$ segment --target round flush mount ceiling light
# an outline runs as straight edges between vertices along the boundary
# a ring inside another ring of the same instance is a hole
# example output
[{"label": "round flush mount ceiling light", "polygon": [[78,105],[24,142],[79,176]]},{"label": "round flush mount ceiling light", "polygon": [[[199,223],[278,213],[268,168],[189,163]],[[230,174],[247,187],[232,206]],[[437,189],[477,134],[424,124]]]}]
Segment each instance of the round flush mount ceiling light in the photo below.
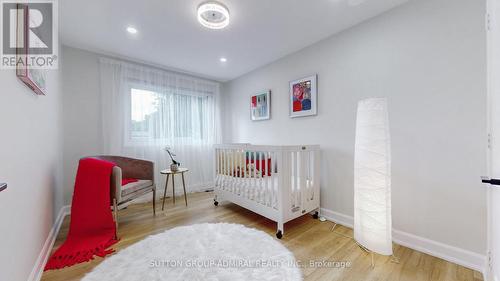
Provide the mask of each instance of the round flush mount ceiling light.
[{"label": "round flush mount ceiling light", "polygon": [[131,34],[135,34],[139,31],[137,29],[131,26],[128,26],[126,30],[128,30],[126,31]]},{"label": "round flush mount ceiling light", "polygon": [[222,4],[218,2],[211,1],[207,2],[201,4],[198,8],[197,14],[198,20],[202,25],[208,28],[213,29],[222,29],[226,27],[229,23],[229,12],[227,8]]}]

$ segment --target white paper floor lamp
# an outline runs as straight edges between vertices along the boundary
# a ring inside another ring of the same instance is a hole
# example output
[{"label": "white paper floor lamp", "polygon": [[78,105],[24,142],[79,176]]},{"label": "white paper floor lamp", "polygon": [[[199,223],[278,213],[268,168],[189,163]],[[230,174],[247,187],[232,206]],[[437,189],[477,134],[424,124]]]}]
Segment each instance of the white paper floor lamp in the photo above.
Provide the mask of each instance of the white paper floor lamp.
[{"label": "white paper floor lamp", "polygon": [[387,105],[387,100],[383,98],[371,98],[359,102],[357,111],[354,171],[354,239],[365,248],[373,252],[383,255],[393,255],[392,244],[391,187],[391,161],[390,138]]}]

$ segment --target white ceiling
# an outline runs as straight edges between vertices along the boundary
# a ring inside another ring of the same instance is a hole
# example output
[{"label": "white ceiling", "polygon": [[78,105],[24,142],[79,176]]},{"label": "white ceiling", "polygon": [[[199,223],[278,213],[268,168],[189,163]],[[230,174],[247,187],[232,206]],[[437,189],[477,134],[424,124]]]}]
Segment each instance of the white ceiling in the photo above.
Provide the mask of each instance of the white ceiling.
[{"label": "white ceiling", "polygon": [[[231,21],[229,26],[222,30],[210,30],[203,27],[197,22],[196,7],[205,0],[64,0],[60,2],[60,37],[63,44],[116,56],[128,58],[221,81],[230,80],[312,44],[329,36],[391,9],[408,0],[218,0],[229,8]],[[139,33],[134,36],[127,34],[126,27],[130,25],[136,27]],[[219,57],[226,57],[228,61],[224,64],[219,61]]]}]

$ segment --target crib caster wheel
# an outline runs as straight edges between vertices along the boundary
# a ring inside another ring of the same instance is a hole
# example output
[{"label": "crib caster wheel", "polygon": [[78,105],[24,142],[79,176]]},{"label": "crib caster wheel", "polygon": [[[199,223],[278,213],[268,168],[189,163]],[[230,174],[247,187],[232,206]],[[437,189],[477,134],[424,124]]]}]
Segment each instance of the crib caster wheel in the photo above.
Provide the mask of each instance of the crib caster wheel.
[{"label": "crib caster wheel", "polygon": [[214,205],[217,206],[218,206],[219,202],[214,200]]},{"label": "crib caster wheel", "polygon": [[276,233],[276,237],[279,239],[281,239],[283,235],[282,236],[282,231],[280,230]]},{"label": "crib caster wheel", "polygon": [[317,212],[316,212],[313,214],[313,218],[316,219],[320,218],[319,217],[319,213]]}]

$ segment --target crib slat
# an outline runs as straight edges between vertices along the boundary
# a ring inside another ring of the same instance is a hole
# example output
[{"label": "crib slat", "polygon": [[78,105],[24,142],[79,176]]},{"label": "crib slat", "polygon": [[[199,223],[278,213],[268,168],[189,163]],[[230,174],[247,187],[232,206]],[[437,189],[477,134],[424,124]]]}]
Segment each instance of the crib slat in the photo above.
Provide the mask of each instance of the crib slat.
[{"label": "crib slat", "polygon": [[277,197],[276,191],[277,191],[274,187],[276,183],[277,178],[276,177],[276,173],[278,173],[278,170],[276,170],[273,168],[281,169],[281,167],[278,167],[278,164],[276,160],[277,154],[276,152],[272,152],[271,161],[271,206],[276,209],[278,207],[276,203],[278,201],[276,197]]},{"label": "crib slat", "polygon": [[238,194],[238,189],[236,183],[234,171],[235,167],[235,158],[236,156],[235,151],[233,148],[230,153],[231,153],[231,164],[230,168],[231,176],[231,184],[233,188],[233,192],[237,194]]},{"label": "crib slat", "polygon": [[239,153],[239,158],[238,171],[239,169],[238,178],[240,187],[240,191],[243,197],[245,197],[245,194],[246,190],[244,184],[244,178],[243,174],[244,170],[244,162],[243,164],[244,158],[244,152],[243,150],[239,150],[238,155]]},{"label": "crib slat", "polygon": [[[262,198],[260,190],[262,186],[262,162],[261,158],[262,156],[262,152],[257,153],[257,159],[255,159],[255,167],[257,167],[257,163],[259,163],[259,165],[260,171],[258,170],[256,170],[257,176],[257,183],[256,181],[257,186],[256,190],[257,202],[260,203],[262,202]],[[259,177],[259,172],[260,172],[260,176]]]},{"label": "crib slat", "polygon": [[[260,172],[259,185],[258,190],[259,202],[262,203],[264,202],[264,194],[263,190],[264,186],[264,167],[263,160],[264,152],[259,152],[259,162]],[[264,161],[265,163],[265,160]]]},{"label": "crib slat", "polygon": [[216,187],[219,186],[219,170],[220,172],[219,165],[219,149],[215,149],[215,185]]},{"label": "crib slat", "polygon": [[240,192],[240,196],[241,194],[243,196],[245,191],[243,187],[242,174],[242,151],[239,149],[238,148],[237,155],[238,155],[237,160],[236,169],[237,173],[236,175]]},{"label": "crib slat", "polygon": [[237,189],[237,194],[241,194],[241,190],[238,174],[239,153],[239,150],[237,149],[235,150],[234,151],[234,163],[233,172],[234,176],[233,176],[235,181],[235,185]]},{"label": "crib slat", "polygon": [[219,187],[222,189],[224,185],[224,151],[225,150],[221,149],[219,151],[219,165],[220,167],[219,176],[221,179],[221,181],[219,183]]},{"label": "crib slat", "polygon": [[267,174],[266,181],[266,196],[267,200],[266,205],[270,207],[272,207],[272,196],[271,181],[273,173],[272,172],[272,151],[269,151],[268,153],[268,157],[266,160],[266,164],[269,164],[269,167],[267,167],[266,174],[269,170],[271,172]]},{"label": "crib slat", "polygon": [[270,172],[268,178],[268,182],[269,206],[272,207],[272,188],[273,170],[273,152],[270,151],[269,154],[269,162],[268,162],[270,166],[268,169]]},{"label": "crib slat", "polygon": [[246,161],[247,159],[247,151],[244,151],[244,155],[243,159],[244,163],[243,168],[243,180],[245,187],[245,198],[250,198],[250,188],[248,184],[248,166]]},{"label": "crib slat", "polygon": [[246,178],[247,173],[247,169],[245,161],[246,161],[246,153],[243,149],[242,152],[242,156],[240,172],[242,176],[242,186],[244,193],[243,195],[246,199],[248,196],[248,190]]},{"label": "crib slat", "polygon": [[221,161],[222,171],[221,169],[222,179],[221,188],[224,189],[225,187],[225,180],[226,182],[225,173],[225,163],[226,159],[225,150],[222,150],[221,153],[221,157],[222,157]]},{"label": "crib slat", "polygon": [[253,191],[252,187],[253,183],[253,170],[251,169],[252,165],[252,161],[253,153],[252,151],[247,151],[248,163],[247,170],[247,174],[248,178],[247,183],[248,199],[252,200],[253,198]]},{"label": "crib slat", "polygon": [[255,201],[258,201],[259,197],[258,196],[258,182],[259,180],[258,175],[258,171],[256,167],[257,159],[258,156],[256,151],[254,151],[254,176],[253,193],[253,197]]},{"label": "crib slat", "polygon": [[308,159],[305,154],[308,152],[301,151],[300,153],[299,151],[300,177],[300,185],[298,195],[299,196],[298,201],[300,205],[301,211],[305,211],[307,193],[308,191],[306,184],[307,172],[306,173]]},{"label": "crib slat", "polygon": [[264,183],[264,188],[263,186],[264,192],[263,190],[264,196],[264,201],[263,203],[267,206],[269,206],[269,194],[268,183],[269,181],[268,166],[269,152],[267,151],[266,150],[264,160],[265,164],[264,167],[265,177],[263,177]]},{"label": "crib slat", "polygon": [[262,191],[261,189],[262,195],[262,203],[263,205],[267,205],[267,186],[266,184],[268,175],[267,174],[267,151],[265,151],[262,157],[264,162],[262,165],[262,172],[263,170],[262,179]]},{"label": "crib slat", "polygon": [[225,150],[225,156],[224,160],[225,164],[224,170],[225,180],[224,179],[225,184],[224,188],[225,190],[228,189],[229,181],[228,183],[229,177],[228,179],[229,173],[229,167],[228,169],[229,161],[229,155],[228,150]]},{"label": "crib slat", "polygon": [[293,184],[292,193],[294,201],[292,207],[293,208],[297,206],[297,198],[298,182],[298,178],[299,174],[298,173],[298,169],[297,152],[293,151],[292,154],[293,176]]},{"label": "crib slat", "polygon": [[312,201],[314,196],[313,179],[314,160],[314,156],[313,152],[309,152],[307,153],[308,157],[308,188],[309,192],[308,195],[308,199]]},{"label": "crib slat", "polygon": [[313,186],[313,199],[315,203],[315,205],[319,206],[320,192],[320,155],[319,151],[315,151],[313,152],[314,158],[314,166],[313,174],[314,174],[312,182]]},{"label": "crib slat", "polygon": [[256,182],[256,199],[258,203],[262,204],[262,194],[263,186],[262,167],[262,161],[263,153],[264,152],[260,151],[255,153],[257,158],[255,160],[256,168],[257,166],[257,162],[259,166],[259,169],[256,169],[256,175],[257,173]]},{"label": "crib slat", "polygon": [[294,191],[295,199],[295,206],[293,207],[299,207],[299,209],[301,204],[300,202],[301,182],[301,173],[300,156],[300,152],[294,152],[295,156],[296,174],[296,187]]},{"label": "crib slat", "polygon": [[229,187],[230,191],[234,193],[235,191],[234,184],[234,180],[232,176],[232,167],[233,155],[232,150],[231,148],[228,152],[228,177]]},{"label": "crib slat", "polygon": [[240,194],[240,187],[238,183],[238,178],[236,173],[237,171],[237,166],[238,150],[233,150],[234,155],[233,158],[233,177],[236,190],[237,194]]},{"label": "crib slat", "polygon": [[220,173],[221,177],[221,189],[224,189],[225,183],[225,158],[226,160],[225,154],[225,150],[221,150],[220,153],[220,157],[221,157],[220,161],[221,169]]},{"label": "crib slat", "polygon": [[222,188],[222,184],[223,166],[223,150],[221,149],[220,148],[218,152],[219,170],[219,174],[218,172],[219,180],[219,188]]}]

